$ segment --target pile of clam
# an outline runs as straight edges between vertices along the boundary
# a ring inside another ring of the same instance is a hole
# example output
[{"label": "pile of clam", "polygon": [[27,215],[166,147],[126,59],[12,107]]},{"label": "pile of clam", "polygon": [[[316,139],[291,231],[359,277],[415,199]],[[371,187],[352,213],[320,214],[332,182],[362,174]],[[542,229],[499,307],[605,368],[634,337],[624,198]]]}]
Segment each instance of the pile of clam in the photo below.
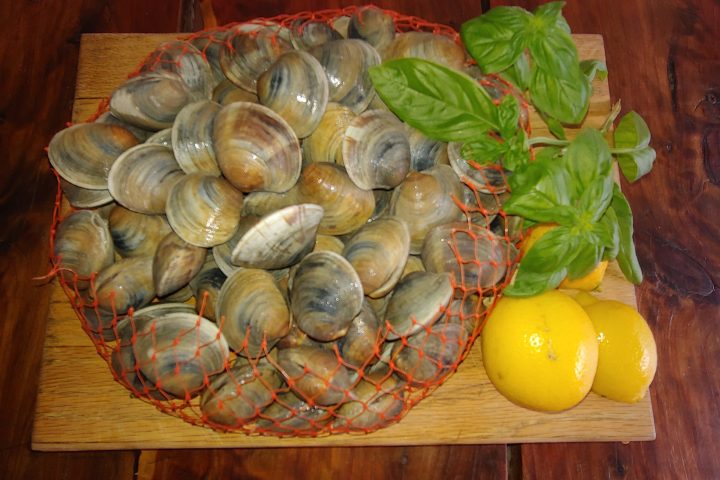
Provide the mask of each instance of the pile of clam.
[{"label": "pile of clam", "polygon": [[406,56],[423,57],[463,71],[467,58],[463,47],[447,37],[425,32],[398,33],[392,17],[375,8],[359,8],[351,15],[324,21],[264,22],[241,24],[161,45],[131,78],[114,90],[107,111],[93,122],[74,125],[58,133],[49,144],[49,158],[74,209],[58,226],[54,242],[55,261],[62,279],[78,294],[71,299],[93,341],[109,349],[108,359],[115,378],[140,397],[187,406],[201,422],[215,427],[278,435],[373,430],[397,421],[422,393],[441,383],[458,365],[477,334],[482,313],[507,278],[516,252],[507,235],[506,217],[496,214],[505,195],[502,171],[472,169],[461,155],[461,146],[433,141],[399,121],[375,94],[367,70],[386,59]]}]

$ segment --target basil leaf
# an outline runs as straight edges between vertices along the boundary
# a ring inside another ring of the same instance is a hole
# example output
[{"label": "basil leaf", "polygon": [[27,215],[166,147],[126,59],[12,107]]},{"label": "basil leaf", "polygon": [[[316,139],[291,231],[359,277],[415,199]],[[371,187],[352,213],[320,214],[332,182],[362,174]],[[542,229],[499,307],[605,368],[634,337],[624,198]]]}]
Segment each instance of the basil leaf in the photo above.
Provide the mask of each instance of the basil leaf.
[{"label": "basil leaf", "polygon": [[611,206],[614,211],[617,218],[619,237],[619,248],[617,256],[618,265],[625,276],[628,280],[635,284],[641,283],[642,279],[642,272],[637,258],[633,240],[633,221],[632,212],[626,199],[616,184],[615,186]]},{"label": "basil leaf", "polygon": [[534,68],[529,88],[532,102],[536,108],[547,115],[555,118],[565,124],[579,124],[585,116],[589,107],[590,91],[590,84],[585,76],[580,71],[577,65],[575,69],[571,69],[567,77],[559,77],[541,68]]},{"label": "basil leaf", "polygon": [[498,112],[499,130],[503,138],[508,139],[513,137],[519,129],[518,122],[520,114],[520,108],[517,99],[512,95],[506,95],[501,101],[497,108],[498,108]]},{"label": "basil leaf", "polygon": [[635,112],[631,111],[622,118],[614,132],[614,142],[616,148],[627,149],[641,149],[648,146],[651,138],[649,129],[643,118]]},{"label": "basil leaf", "polygon": [[613,191],[613,181],[612,176],[608,175],[605,177],[600,177],[593,180],[582,193],[579,202],[579,209],[587,214],[587,219],[588,223],[593,223],[599,221],[607,209],[612,199]]},{"label": "basil leaf", "polygon": [[448,142],[453,141],[462,142],[473,141],[489,130],[497,130],[499,126],[496,108],[487,92],[472,78],[454,70],[428,61],[415,58],[403,58],[389,61],[370,69],[370,75],[377,93],[393,112],[404,121],[430,138]]},{"label": "basil leaf", "polygon": [[536,148],[534,150],[536,162],[547,162],[553,160],[559,160],[562,150],[560,147],[554,146],[546,146],[542,147]]},{"label": "basil leaf", "polygon": [[650,147],[645,147],[640,150],[625,154],[620,154],[616,155],[619,166],[623,174],[629,182],[634,182],[649,172],[652,168],[656,157],[656,153],[654,149]]},{"label": "basil leaf", "polygon": [[618,221],[617,217],[613,208],[606,208],[606,210],[604,214],[594,226],[593,232],[605,248],[603,255],[604,260],[611,260],[616,258],[618,254],[620,241]]},{"label": "basil leaf", "polygon": [[541,114],[541,117],[548,127],[551,134],[557,138],[563,140],[567,140],[564,128],[561,123],[556,119],[552,117],[545,115]]},{"label": "basil leaf", "polygon": [[604,179],[610,175],[612,164],[612,156],[605,140],[598,130],[588,128],[582,130],[567,148],[564,158],[564,163],[572,182],[571,186],[574,198],[579,198],[588,187],[598,178]]},{"label": "basil leaf", "polygon": [[490,135],[486,134],[474,141],[462,145],[461,150],[461,154],[464,159],[472,160],[480,164],[484,164],[495,163],[505,154],[508,149],[508,145],[500,139],[498,139]]},{"label": "basil leaf", "polygon": [[565,226],[559,226],[550,230],[537,240],[523,257],[521,263],[525,269],[535,272],[548,273],[556,271],[566,266],[577,254],[577,249],[579,236],[571,234],[570,228]]},{"label": "basil leaf", "polygon": [[519,129],[514,137],[513,137],[507,141],[507,150],[504,154],[502,161],[504,167],[513,172],[527,165],[530,161],[530,153],[527,148],[525,142],[525,133],[523,130]]},{"label": "basil leaf", "polygon": [[486,13],[462,24],[460,32],[461,38],[470,55],[475,59],[484,73],[492,73],[504,70],[514,63],[525,48],[525,38],[523,33],[532,16],[528,11],[518,7],[511,7],[502,6],[493,8]]},{"label": "basil leaf", "polygon": [[607,78],[608,72],[606,64],[604,62],[594,59],[592,60],[584,60],[580,62],[580,67],[582,72],[588,79],[591,83],[596,77],[599,80],[603,80]]},{"label": "basil leaf", "polygon": [[556,288],[566,276],[566,270],[564,268],[554,272],[544,273],[534,272],[524,269],[521,263],[511,283],[507,286],[503,292],[506,296],[525,297],[537,295],[546,291]]},{"label": "basil leaf", "polygon": [[566,2],[560,1],[556,1],[554,2],[549,2],[538,7],[534,12],[535,20],[541,20],[544,24],[553,25],[570,34],[570,28],[561,13],[562,9],[565,5]]},{"label": "basil leaf", "polygon": [[559,78],[567,78],[574,73],[575,69],[579,71],[579,62],[577,49],[570,35],[565,31],[552,27],[548,31],[543,33],[532,39],[528,46],[536,67],[545,70],[550,74]]},{"label": "basil leaf", "polygon": [[512,194],[503,206],[504,210],[511,215],[518,215],[539,222],[554,222],[564,225],[574,225],[577,220],[577,213],[570,203],[568,192],[568,175],[560,163],[551,158],[540,160],[536,158],[535,162],[530,162],[524,167],[515,172],[509,179]]},{"label": "basil leaf", "polygon": [[567,277],[572,280],[580,278],[590,273],[597,265],[601,261],[604,248],[597,243],[590,237],[584,236],[579,239],[575,252],[576,254],[572,261],[567,265]]},{"label": "basil leaf", "polygon": [[531,76],[531,70],[528,56],[524,51],[513,64],[502,72],[502,76],[518,87],[522,91],[527,90]]}]

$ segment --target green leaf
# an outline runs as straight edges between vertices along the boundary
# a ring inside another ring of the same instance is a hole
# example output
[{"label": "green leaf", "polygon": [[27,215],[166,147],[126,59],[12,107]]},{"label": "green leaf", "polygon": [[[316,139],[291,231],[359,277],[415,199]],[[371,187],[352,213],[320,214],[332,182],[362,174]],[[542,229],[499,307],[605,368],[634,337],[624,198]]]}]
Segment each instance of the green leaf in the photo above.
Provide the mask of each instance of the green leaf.
[{"label": "green leaf", "polygon": [[530,13],[520,7],[512,7],[500,6],[492,9],[480,16],[462,24],[460,34],[463,42],[469,53],[477,62],[484,73],[492,73],[504,70],[514,63],[525,48],[525,29],[532,17]]},{"label": "green leaf", "polygon": [[530,82],[531,74],[531,70],[528,56],[524,51],[513,64],[502,72],[502,75],[522,91],[527,90]]},{"label": "green leaf", "polygon": [[404,58],[389,61],[370,69],[370,75],[377,93],[393,112],[404,121],[430,138],[443,141],[469,142],[481,137],[487,130],[498,130],[499,126],[496,108],[486,91],[472,78],[454,70],[428,61],[415,58]]},{"label": "green leaf", "polygon": [[461,154],[464,159],[472,160],[482,165],[483,164],[497,163],[500,158],[505,154],[508,149],[508,145],[500,139],[494,137],[490,135],[486,134],[474,141],[462,145],[461,150]]},{"label": "green leaf", "polygon": [[642,280],[642,272],[637,257],[633,240],[633,221],[632,212],[626,199],[616,184],[615,186],[611,206],[617,218],[619,237],[619,247],[617,255],[618,264],[625,277],[634,284],[639,284]]},{"label": "green leaf", "polygon": [[556,271],[567,266],[570,261],[577,255],[578,236],[571,234],[570,228],[563,226],[559,226],[550,230],[536,241],[522,259],[521,263],[526,270],[541,273],[548,273]]},{"label": "green leaf", "polygon": [[566,276],[566,269],[562,269],[554,272],[544,272],[542,273],[529,271],[523,268],[521,263],[511,283],[503,291],[504,295],[519,297],[527,297],[537,295],[546,291],[556,288]]},{"label": "green leaf", "polygon": [[602,259],[603,249],[602,245],[598,244],[592,236],[582,236],[578,241],[575,251],[575,256],[567,266],[567,277],[572,280],[580,278],[590,273]]},{"label": "green leaf", "polygon": [[641,149],[648,146],[651,138],[649,129],[643,118],[635,112],[631,111],[622,118],[614,132],[614,142],[616,148],[625,149]]},{"label": "green leaf", "polygon": [[499,130],[503,138],[508,139],[513,138],[519,129],[518,122],[520,114],[520,108],[517,99],[512,95],[506,95],[501,101],[497,108],[498,108],[498,112]]},{"label": "green leaf", "polygon": [[553,25],[561,29],[569,34],[570,32],[570,28],[563,16],[561,12],[566,3],[567,2],[557,1],[555,2],[549,2],[538,7],[535,9],[534,14],[535,18],[541,20],[548,25]]},{"label": "green leaf", "polygon": [[646,147],[642,149],[634,152],[623,154],[618,154],[616,157],[621,170],[626,179],[631,182],[634,182],[651,171],[656,157],[656,153],[654,149],[650,147]]},{"label": "green leaf", "polygon": [[564,128],[561,123],[556,119],[552,117],[545,115],[541,114],[541,117],[548,127],[552,135],[559,139],[566,140],[566,136]]},{"label": "green leaf", "polygon": [[588,222],[597,222],[605,213],[612,199],[614,182],[611,175],[604,177],[599,177],[590,182],[590,183],[581,194],[579,205],[579,209],[588,214]]},{"label": "green leaf", "polygon": [[568,146],[564,159],[565,166],[572,181],[571,185],[573,197],[578,199],[588,187],[598,178],[605,178],[609,176],[612,168],[612,158],[609,147],[600,132],[594,129],[587,128],[582,130]]},{"label": "green leaf", "polygon": [[541,68],[534,68],[529,88],[532,102],[541,112],[560,121],[565,124],[579,124],[587,113],[591,91],[590,84],[585,76],[580,72],[578,65],[576,69],[571,69],[567,77],[559,77]]},{"label": "green leaf", "polygon": [[594,78],[598,78],[599,80],[603,80],[607,78],[608,72],[606,64],[599,60],[594,59],[590,60],[584,60],[580,62],[580,67],[583,74],[587,77],[590,82],[592,82]]},{"label": "green leaf", "polygon": [[602,259],[609,260],[615,259],[618,255],[620,239],[618,220],[614,209],[611,207],[606,209],[605,213],[595,225],[593,231],[596,237],[599,238],[605,248]]},{"label": "green leaf", "polygon": [[549,74],[559,78],[568,78],[574,74],[575,70],[579,70],[579,62],[577,49],[569,33],[566,32],[554,26],[531,40],[528,47],[535,63],[535,67],[544,70]]},{"label": "green leaf", "polygon": [[525,137],[525,132],[522,130],[518,130],[515,136],[508,140],[507,145],[507,150],[504,154],[502,161],[504,167],[509,170],[514,172],[528,164],[530,161],[530,153],[526,146]]}]

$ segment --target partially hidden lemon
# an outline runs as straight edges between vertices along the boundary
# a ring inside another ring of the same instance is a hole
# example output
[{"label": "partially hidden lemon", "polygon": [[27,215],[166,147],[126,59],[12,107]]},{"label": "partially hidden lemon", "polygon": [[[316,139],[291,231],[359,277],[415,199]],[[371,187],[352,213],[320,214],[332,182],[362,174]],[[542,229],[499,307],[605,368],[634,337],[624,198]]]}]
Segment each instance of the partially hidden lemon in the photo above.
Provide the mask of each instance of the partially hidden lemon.
[{"label": "partially hidden lemon", "polygon": [[617,401],[632,403],[640,401],[645,395],[655,375],[657,366],[657,351],[653,334],[645,319],[632,307],[614,300],[601,300],[584,307],[598,335],[599,347],[598,367],[592,389],[595,393]]},{"label": "partially hidden lemon", "polygon": [[[563,279],[559,286],[560,288],[575,289],[589,291],[597,289],[601,284],[608,266],[608,261],[602,259],[595,267],[592,271],[582,277],[575,279],[571,279],[567,278]],[[536,225],[529,230],[527,235],[523,240],[520,245],[521,250],[525,253],[544,235],[551,230],[557,227],[557,224],[544,223]]]},{"label": "partially hidden lemon", "polygon": [[543,411],[561,411],[572,407],[584,399],[591,388],[598,361],[598,344],[593,326],[583,308],[566,293],[554,290],[536,296],[524,298],[502,297],[489,316],[483,329],[481,339],[483,362],[489,378],[498,391],[510,400],[522,406]]}]

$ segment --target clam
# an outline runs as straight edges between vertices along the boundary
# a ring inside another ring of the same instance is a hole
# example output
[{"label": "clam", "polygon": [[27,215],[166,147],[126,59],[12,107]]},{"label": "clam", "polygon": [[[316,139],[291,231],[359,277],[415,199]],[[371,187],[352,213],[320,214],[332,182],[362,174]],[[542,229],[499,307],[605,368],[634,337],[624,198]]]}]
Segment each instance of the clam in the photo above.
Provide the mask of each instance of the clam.
[{"label": "clam", "polygon": [[334,351],[315,347],[296,347],[279,350],[277,360],[288,386],[311,405],[334,405],[351,399],[350,393],[355,377],[342,363]]},{"label": "clam", "polygon": [[197,395],[209,382],[209,378],[223,371],[229,356],[229,349],[224,337],[212,322],[193,313],[184,313],[180,312],[162,315],[143,325],[137,334],[134,350],[137,363],[143,374],[161,390],[176,397],[187,399]]},{"label": "clam", "polygon": [[117,323],[117,342],[111,352],[109,365],[114,378],[137,396],[159,400],[166,400],[167,398],[140,370],[137,366],[134,350],[134,336],[145,324],[153,321],[152,317],[137,315],[131,317],[127,317]]},{"label": "clam", "polygon": [[446,314],[447,321],[451,323],[457,323],[462,325],[469,338],[475,338],[480,332],[478,328],[485,313],[486,309],[482,301],[482,297],[476,294],[469,294],[452,301]]},{"label": "clam", "polygon": [[302,161],[299,141],[291,128],[285,120],[269,108],[261,105],[243,102],[236,102],[223,107],[217,115],[214,122],[213,139],[217,162],[226,179],[240,190],[246,192],[261,190],[275,192],[285,192],[295,185],[300,174]]},{"label": "clam", "polygon": [[94,284],[94,292],[91,292],[99,308],[117,315],[127,313],[131,308],[136,310],[149,304],[155,296],[152,274],[152,256],[142,256],[123,259],[103,269],[98,275]]},{"label": "clam", "polygon": [[140,256],[153,256],[161,240],[172,230],[164,216],[158,215],[144,215],[125,208],[117,204],[111,211],[108,220],[109,227],[115,249],[121,257]]},{"label": "clam", "polygon": [[238,353],[247,357],[255,357],[268,354],[278,340],[289,333],[291,325],[291,317],[284,297],[278,288],[272,276],[267,271],[256,269],[240,269],[229,276],[219,293],[216,306],[216,316],[223,320],[218,320],[230,346]]},{"label": "clam", "polygon": [[251,92],[256,92],[257,79],[283,52],[291,50],[292,46],[278,28],[257,26],[253,31],[248,32],[246,27],[238,25],[228,32],[226,43],[220,54],[220,65],[226,77],[236,85]]},{"label": "clam", "polygon": [[282,386],[282,378],[272,365],[268,364],[246,365],[241,363],[216,376],[202,395],[200,404],[203,417],[216,424],[238,427],[252,421],[262,410],[273,402],[275,390]]},{"label": "clam", "polygon": [[422,262],[421,258],[415,255],[409,255],[406,262],[405,267],[402,273],[401,278],[403,278],[413,272],[419,271],[422,272],[426,270]]},{"label": "clam", "polygon": [[328,82],[324,70],[316,58],[304,51],[290,51],[281,55],[257,80],[257,91],[259,102],[279,114],[291,127],[298,138],[304,138],[310,135],[317,127],[325,111],[328,101]]},{"label": "clam", "polygon": [[353,232],[367,222],[374,210],[374,197],[372,192],[358,188],[351,180],[342,166],[329,163],[312,163],[304,169],[297,186],[297,197],[300,202],[320,205],[325,212],[318,231],[321,234],[340,235]]},{"label": "clam", "polygon": [[376,189],[388,189],[393,188],[402,182],[410,169],[411,157],[410,146],[405,128],[401,122],[391,112],[380,110],[368,110],[352,120],[345,133],[342,147],[344,164],[350,177],[357,186],[365,190]]},{"label": "clam", "polygon": [[382,217],[365,225],[352,236],[346,243],[342,254],[349,262],[357,273],[362,285],[364,294],[376,298],[384,296],[392,290],[402,274],[409,253],[410,237],[408,229],[404,222],[395,217]]},{"label": "clam", "polygon": [[398,217],[407,224],[411,238],[410,253],[419,254],[428,231],[435,226],[460,219],[462,212],[455,202],[462,198],[462,185],[450,168],[444,165],[439,165],[423,172],[410,172],[405,180],[394,190],[389,213]]},{"label": "clam", "polygon": [[94,341],[98,342],[102,341],[109,342],[116,340],[117,336],[116,328],[123,316],[117,316],[110,311],[106,311],[93,304],[87,304],[83,301],[75,307],[82,309],[81,321],[83,328]]},{"label": "clam", "polygon": [[413,31],[398,34],[383,53],[383,61],[399,58],[406,58],[410,57],[423,59],[447,66],[456,70],[462,70],[466,62],[467,57],[463,47],[448,37],[430,32],[422,32]]},{"label": "clam", "polygon": [[490,194],[498,194],[507,191],[507,172],[501,165],[495,164],[480,164],[468,159],[464,158],[462,154],[462,148],[463,144],[456,142],[450,142],[448,145],[448,156],[450,165],[460,179],[465,183],[471,184],[474,188],[480,192]]},{"label": "clam", "polygon": [[115,90],[110,99],[110,110],[115,116],[132,125],[149,130],[159,130],[171,127],[176,116],[185,105],[198,99],[195,96],[179,75],[165,71],[147,72],[127,80]]},{"label": "clam", "polygon": [[95,190],[79,187],[60,177],[61,188],[64,195],[72,206],[76,208],[93,208],[111,203],[113,200],[112,196],[108,190]]},{"label": "clam", "polygon": [[491,225],[492,231],[498,235],[507,239],[508,241],[517,243],[522,239],[522,235],[525,223],[524,217],[508,215],[500,215],[495,217]]},{"label": "clam", "polygon": [[256,94],[240,88],[225,78],[215,88],[213,92],[212,100],[224,106],[231,103],[240,101],[253,103],[257,103],[258,99]]},{"label": "clam", "polygon": [[294,264],[311,251],[315,244],[317,230],[324,213],[321,206],[310,204],[299,204],[276,211],[262,218],[241,237],[233,249],[231,259],[233,264],[244,267],[270,269],[280,269]]},{"label": "clam", "polygon": [[211,175],[191,174],[184,177],[174,185],[168,198],[166,212],[168,220],[172,228],[183,240],[194,245],[202,247],[210,247],[223,243],[231,238],[237,227],[242,207],[242,194],[233,188],[226,180]]},{"label": "clam", "polygon": [[381,332],[381,322],[374,310],[368,302],[364,300],[361,312],[355,317],[346,333],[338,342],[338,348],[343,361],[353,367],[362,368],[366,365],[374,363],[379,358],[380,344],[382,343]]},{"label": "clam", "polygon": [[329,101],[339,103],[348,107],[358,114],[364,111],[367,107],[375,93],[369,74],[369,69],[381,63],[380,56],[374,48],[363,40],[334,40],[311,49],[310,53],[317,58],[325,71],[328,79],[329,91]]},{"label": "clam", "polygon": [[427,137],[418,130],[406,125],[410,147],[411,157],[411,169],[417,171],[422,171],[427,170],[437,165],[445,164],[449,164],[447,149],[447,143],[431,139]]},{"label": "clam", "polygon": [[341,15],[331,19],[329,23],[330,26],[341,35],[341,39],[342,38],[348,39],[348,28],[349,30],[350,17],[346,15]]},{"label": "clam", "polygon": [[156,144],[164,146],[168,148],[172,149],[172,128],[166,128],[155,133],[148,138],[145,142],[147,144]]},{"label": "clam", "polygon": [[232,263],[232,253],[238,243],[249,230],[259,222],[260,217],[253,215],[243,215],[238,224],[237,229],[233,235],[228,241],[216,246],[212,247],[212,255],[217,266],[227,276],[231,275],[241,267]]},{"label": "clam", "polygon": [[185,285],[174,291],[162,296],[158,295],[158,299],[159,303],[178,303],[187,302],[192,299],[194,295],[192,290],[188,284]]},{"label": "clam", "polygon": [[297,194],[297,189],[293,189],[283,193],[266,192],[259,191],[248,193],[244,198],[242,214],[244,216],[248,215],[260,217],[281,209],[298,203]]},{"label": "clam", "polygon": [[343,241],[336,237],[329,235],[318,234],[316,237],[315,247],[314,245],[313,251],[326,251],[333,252],[341,255],[345,245],[344,245]]},{"label": "clam", "polygon": [[171,150],[165,146],[153,144],[142,144],[128,150],[122,154],[113,165],[108,176],[108,184],[109,190],[115,200],[120,204],[129,209],[140,213],[151,214],[165,214],[167,200],[172,188],[184,175]]},{"label": "clam", "polygon": [[427,388],[438,384],[457,368],[469,344],[467,332],[461,323],[439,322],[427,330],[422,330],[415,335],[408,338],[406,342],[396,342],[392,352],[393,363],[396,373],[407,380],[413,386]]},{"label": "clam", "polygon": [[299,264],[292,280],[290,299],[292,314],[300,329],[316,340],[325,341],[332,341],[344,335],[354,319],[361,311],[363,299],[362,285],[356,272],[347,260],[338,254],[330,252],[314,252],[307,255]]},{"label": "clam", "polygon": [[311,339],[306,333],[299,329],[295,322],[291,327],[290,332],[279,340],[276,345],[278,349],[284,349],[296,347],[305,346],[324,348],[333,348],[335,344],[334,342],[321,342]]},{"label": "clam", "polygon": [[387,340],[393,340],[403,337],[407,337],[430,326],[444,314],[453,294],[453,286],[447,273],[421,272],[414,272],[403,278],[396,286],[389,300],[384,318],[388,325]]},{"label": "clam", "polygon": [[219,292],[227,277],[218,267],[211,255],[207,255],[206,260],[200,271],[189,283],[191,289],[195,298],[195,311],[200,315],[212,321],[216,320],[215,306]]},{"label": "clam", "polygon": [[107,223],[96,212],[87,210],[80,210],[70,214],[61,221],[57,229],[54,240],[53,249],[56,264],[63,279],[67,282],[77,282],[78,288],[82,289],[87,288],[88,284],[86,278],[95,272],[99,272],[112,264],[114,260],[112,240]]},{"label": "clam", "polygon": [[216,161],[212,138],[214,118],[222,107],[217,103],[207,100],[203,100],[186,105],[178,114],[173,125],[171,137],[173,151],[178,164],[185,173],[206,173],[220,177],[221,173]]},{"label": "clam", "polygon": [[343,38],[340,33],[327,23],[322,21],[308,20],[302,20],[300,19],[293,22],[290,27],[291,37],[291,41],[294,47],[299,50],[306,50],[323,44],[329,41],[341,39]]},{"label": "clam", "polygon": [[393,190],[379,189],[373,190],[373,194],[375,201],[375,207],[373,213],[368,221],[373,221],[383,217],[389,215],[390,208]]},{"label": "clam", "polygon": [[137,127],[115,116],[110,111],[106,111],[98,116],[94,123],[97,123],[115,125],[121,126],[131,132],[139,142],[143,142],[153,135],[153,131],[148,130]]},{"label": "clam", "polygon": [[49,160],[55,170],[66,180],[76,186],[93,190],[108,190],[108,174],[113,164],[122,153],[133,146],[137,145],[138,141],[131,132],[121,126],[98,123],[80,123],[62,130],[53,137],[48,146],[48,154]]},{"label": "clam", "polygon": [[331,419],[331,413],[323,408],[316,405],[311,405],[297,396],[291,391],[278,393],[276,401],[260,413],[256,423],[258,431],[263,433],[270,432],[276,434],[297,435],[304,432],[315,433],[321,430]]},{"label": "clam", "polygon": [[342,144],[345,132],[351,121],[357,115],[349,108],[334,102],[328,103],[324,113],[319,123],[313,132],[308,137],[304,139],[302,144],[303,160],[304,165],[315,162],[327,162],[340,164],[344,163],[342,155]]},{"label": "clam", "polygon": [[149,71],[153,72],[164,71],[171,72],[179,75],[184,82],[198,99],[201,98],[210,99],[215,80],[210,66],[204,54],[199,51],[191,42],[183,40],[175,40],[162,43],[147,57],[140,68],[141,72]]},{"label": "clam", "polygon": [[184,241],[174,232],[170,232],[160,242],[155,253],[152,266],[154,286],[158,296],[163,297],[188,285],[189,281],[201,270],[207,253],[206,249],[192,245]]},{"label": "clam", "polygon": [[382,368],[374,370],[365,376],[353,389],[354,399],[341,405],[337,412],[333,427],[341,431],[361,431],[366,432],[384,427],[398,421],[401,417],[406,407],[404,384],[388,367],[384,366]]},{"label": "clam", "polygon": [[366,41],[375,48],[380,51],[387,47],[392,41],[395,36],[396,26],[393,17],[379,8],[372,6],[358,8],[351,16],[348,28],[348,37],[361,39]]},{"label": "clam", "polygon": [[216,29],[212,30],[206,30],[198,34],[195,34],[187,40],[204,56],[211,70],[215,85],[217,85],[226,79],[220,64],[220,57],[222,49],[224,48],[228,30],[222,29]]},{"label": "clam", "polygon": [[455,222],[437,226],[428,233],[422,252],[423,263],[429,272],[447,272],[453,274],[456,284],[461,286],[465,291],[476,292],[494,287],[504,279],[516,251],[515,247],[503,238],[496,235],[488,228],[466,222]]},{"label": "clam", "polygon": [[493,194],[485,193],[474,189],[467,185],[464,185],[463,192],[463,200],[465,215],[470,218],[471,222],[479,225],[488,226],[494,220],[502,205],[511,194],[507,192]]}]

